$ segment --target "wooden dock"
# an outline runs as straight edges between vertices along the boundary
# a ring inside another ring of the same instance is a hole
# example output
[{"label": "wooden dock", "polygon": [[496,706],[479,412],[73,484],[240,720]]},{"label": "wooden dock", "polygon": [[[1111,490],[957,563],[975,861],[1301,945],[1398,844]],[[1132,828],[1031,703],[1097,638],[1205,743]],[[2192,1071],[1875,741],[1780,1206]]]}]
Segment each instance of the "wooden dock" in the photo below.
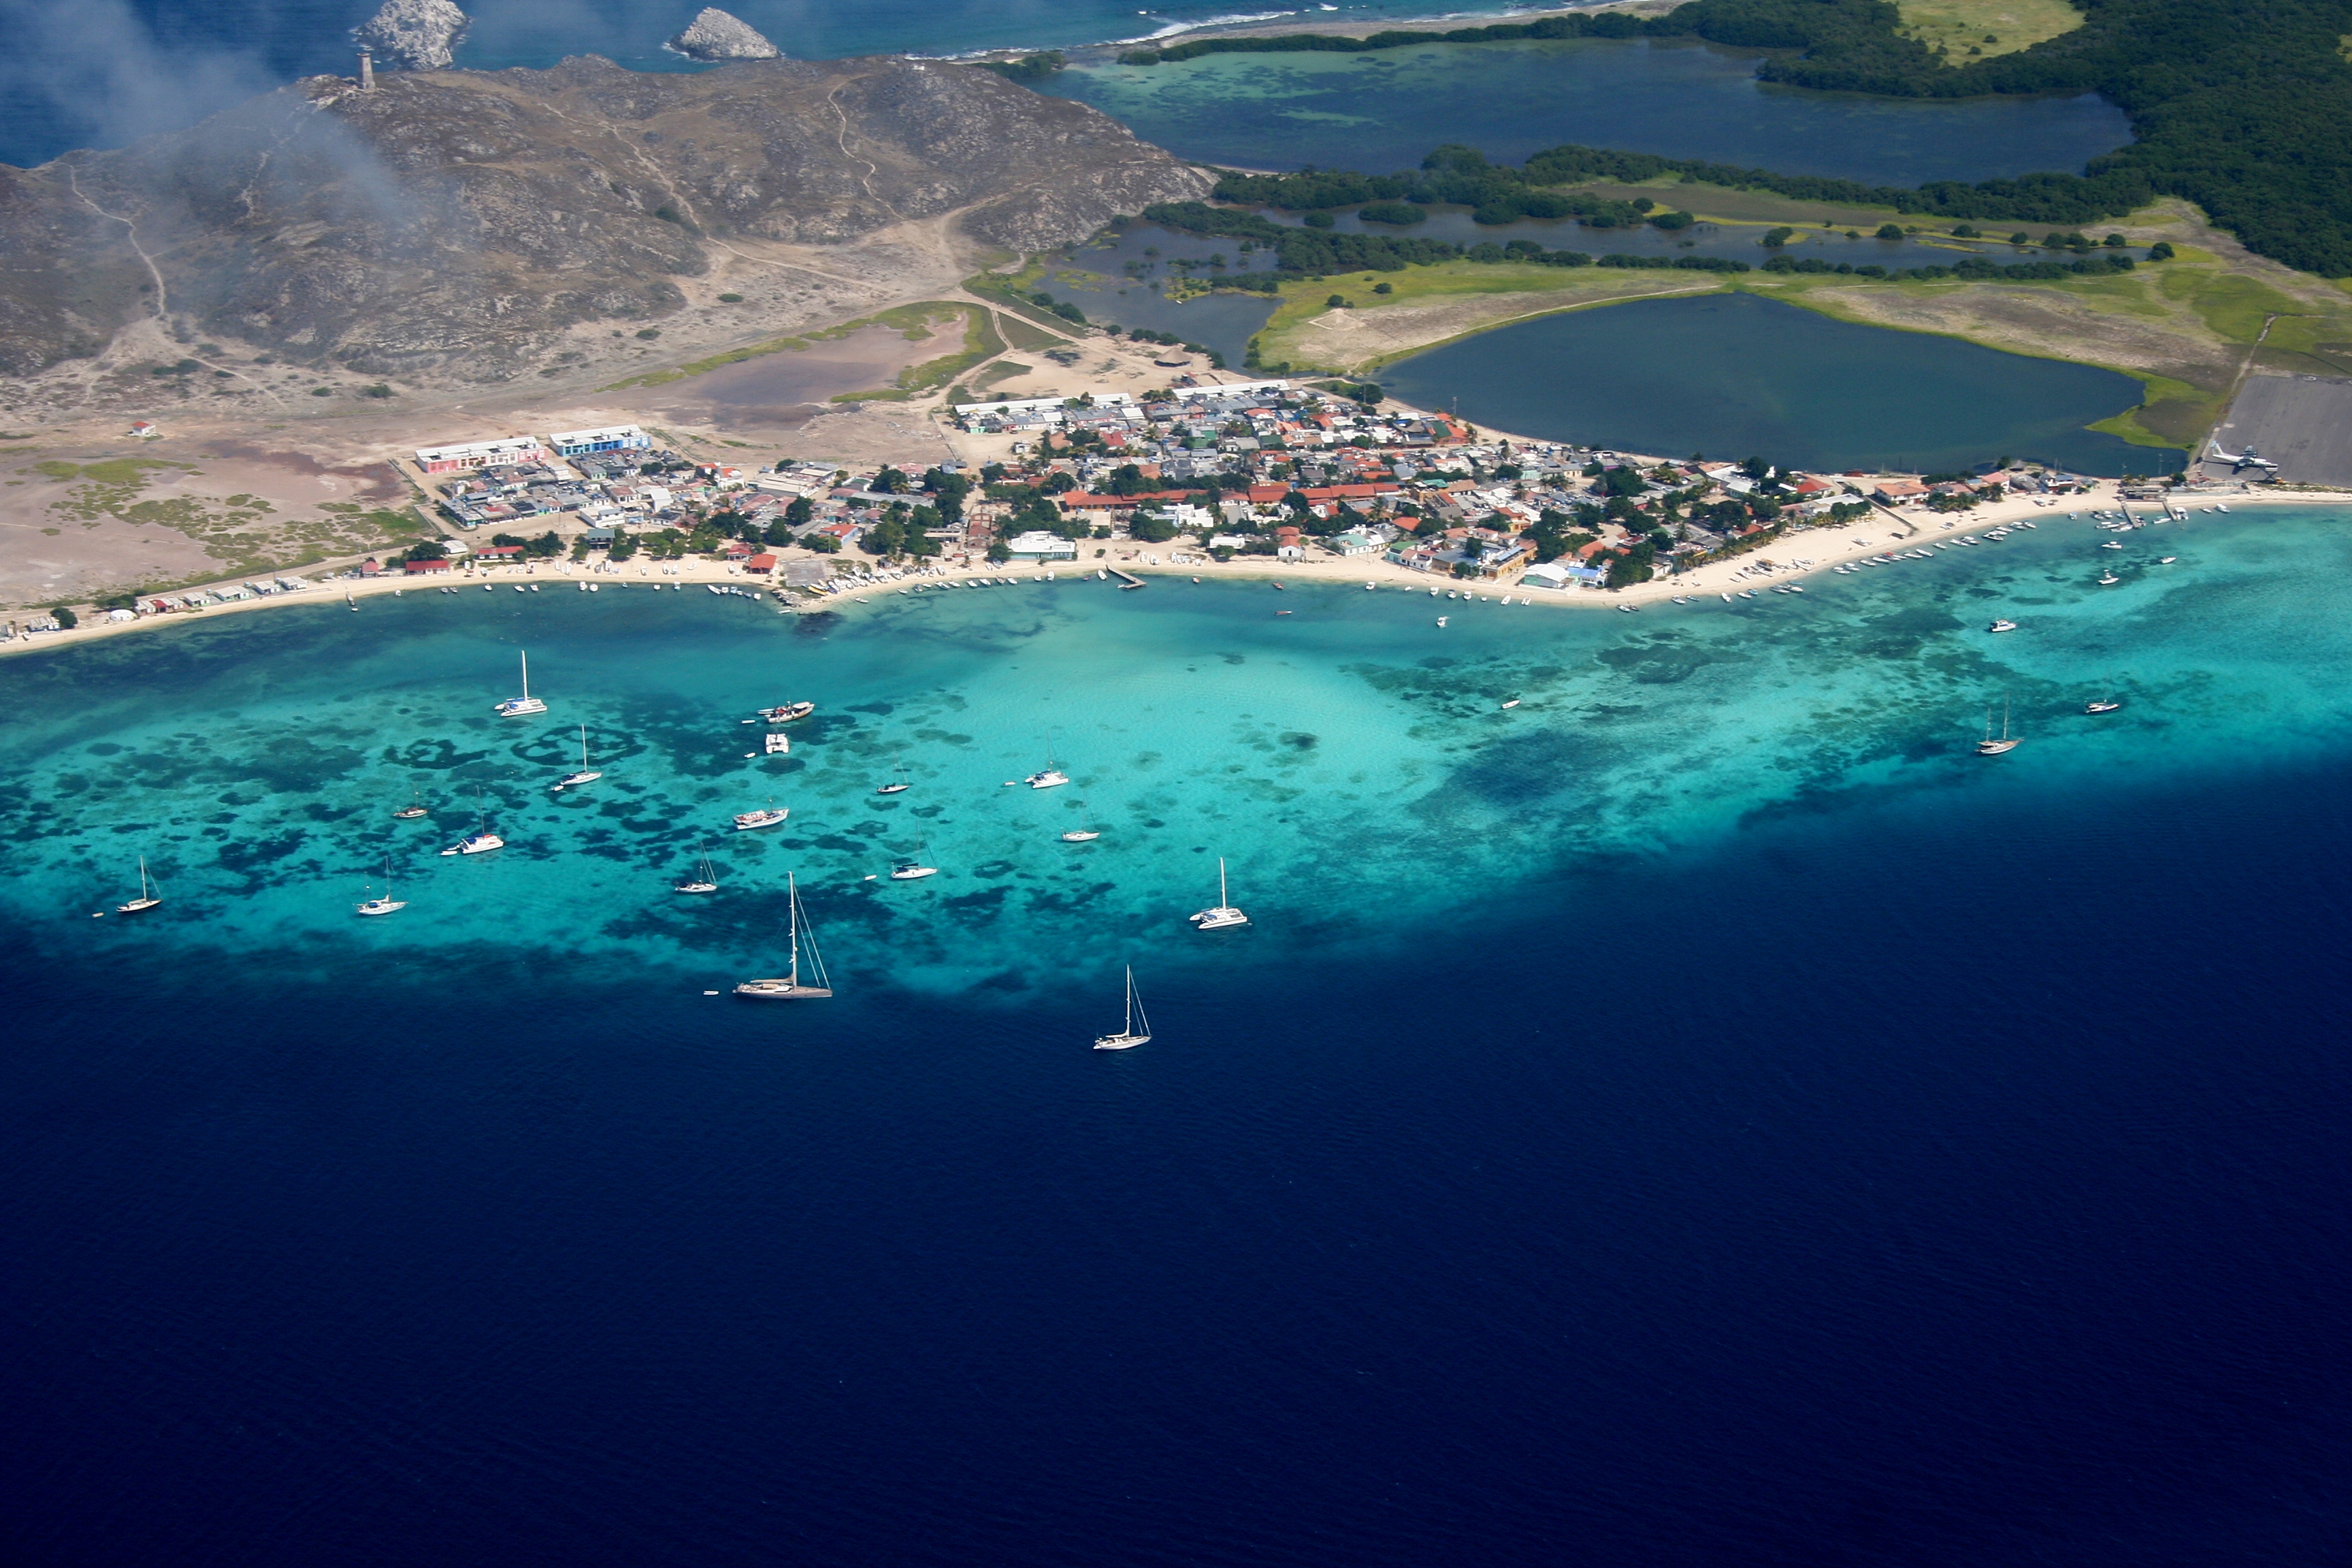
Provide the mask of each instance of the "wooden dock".
[{"label": "wooden dock", "polygon": [[1141,578],[1115,567],[1108,567],[1109,574],[1119,580],[1122,591],[1140,589],[1146,586],[1145,581]]}]

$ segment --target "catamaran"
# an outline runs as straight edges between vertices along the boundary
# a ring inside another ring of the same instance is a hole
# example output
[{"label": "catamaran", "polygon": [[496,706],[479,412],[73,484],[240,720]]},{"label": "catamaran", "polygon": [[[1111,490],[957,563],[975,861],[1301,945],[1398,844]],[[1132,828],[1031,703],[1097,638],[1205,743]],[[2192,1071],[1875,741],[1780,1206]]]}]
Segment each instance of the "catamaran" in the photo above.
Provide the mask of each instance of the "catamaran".
[{"label": "catamaran", "polygon": [[714,870],[705,845],[697,871],[689,879],[675,886],[674,891],[682,894],[709,894],[718,891]]},{"label": "catamaran", "polygon": [[2021,741],[2010,736],[2010,704],[2005,695],[2000,737],[1995,739],[1991,732],[1990,717],[1988,710],[1986,735],[1976,746],[1976,754],[1986,756],[2002,754],[2014,749]]},{"label": "catamaran", "polygon": [[1230,905],[1226,884],[1225,859],[1221,857],[1219,861],[1220,874],[1220,905],[1199,911],[1188,917],[1197,929],[1204,931],[1249,924],[1248,917],[1240,910]]},{"label": "catamaran", "polygon": [[[1149,1042],[1151,1037],[1149,1021],[1140,1003],[1130,964],[1126,971],[1126,1021],[1121,1032],[1097,1037],[1093,1048],[1099,1050],[1122,1050]],[[1139,1031],[1137,1026],[1139,1019],[1142,1025]]]},{"label": "catamaran", "polygon": [[140,912],[158,906],[161,902],[160,887],[152,883],[142,855],[139,859],[141,891],[137,897],[116,907],[116,913]]},{"label": "catamaran", "polygon": [[381,916],[390,914],[406,907],[405,901],[394,900],[392,896],[392,880],[389,856],[385,861],[386,889],[383,895],[364,900],[355,906],[355,912],[361,916]]},{"label": "catamaran", "polygon": [[[788,874],[788,890],[791,936],[788,972],[785,977],[757,979],[740,984],[733,989],[737,996],[759,999],[828,999],[833,994],[811,928],[797,897],[796,880]],[[819,984],[803,984],[800,978],[802,945],[807,946],[810,969]]]},{"label": "catamaran", "polygon": [[602,771],[593,771],[588,768],[588,749],[584,722],[580,727],[582,749],[582,767],[580,771],[570,773],[551,787],[557,792],[602,779]]},{"label": "catamaran", "polygon": [[1070,781],[1068,776],[1055,767],[1049,749],[1045,768],[1027,776],[1024,782],[1034,790],[1045,789],[1067,784]]},{"label": "catamaran", "polygon": [[497,703],[493,711],[503,717],[529,716],[547,712],[547,707],[543,700],[531,697],[529,689],[527,651],[521,654],[521,696]]}]

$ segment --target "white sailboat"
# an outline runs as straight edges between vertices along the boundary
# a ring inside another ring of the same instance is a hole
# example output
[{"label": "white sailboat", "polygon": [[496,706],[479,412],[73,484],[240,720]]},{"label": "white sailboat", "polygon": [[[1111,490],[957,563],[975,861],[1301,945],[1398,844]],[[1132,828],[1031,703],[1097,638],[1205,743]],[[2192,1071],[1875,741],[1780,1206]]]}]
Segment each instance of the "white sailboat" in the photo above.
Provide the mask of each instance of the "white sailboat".
[{"label": "white sailboat", "polygon": [[1986,735],[1976,746],[1976,754],[1987,756],[2002,754],[2014,749],[2021,741],[2010,735],[2010,710],[2009,700],[2005,695],[2001,730],[1999,739],[1992,736],[1990,714],[1988,710]]},{"label": "white sailboat", "polygon": [[894,776],[892,782],[876,789],[877,795],[889,795],[906,792],[911,788],[911,784],[907,775],[907,771],[902,764],[894,767]]},{"label": "white sailboat", "polygon": [[413,797],[411,805],[396,810],[393,815],[397,820],[411,820],[425,817],[428,814],[421,800],[421,789],[413,789]]},{"label": "white sailboat", "polygon": [[718,891],[714,870],[705,845],[697,872],[688,880],[675,886],[674,891],[682,894],[709,894]]},{"label": "white sailboat", "polygon": [[392,899],[392,879],[388,855],[384,866],[386,887],[383,895],[364,900],[355,906],[355,912],[361,916],[383,916],[405,908],[407,902]]},{"label": "white sailboat", "polygon": [[894,862],[888,877],[894,880],[910,880],[925,879],[937,874],[939,868],[922,864],[917,858],[905,858]]},{"label": "white sailboat", "polygon": [[137,897],[116,907],[116,913],[140,912],[158,906],[161,902],[160,887],[152,883],[142,855],[139,860],[140,893]]},{"label": "white sailboat", "polygon": [[1220,876],[1220,902],[1218,906],[1199,911],[1187,918],[1202,931],[1247,925],[1249,918],[1240,910],[1230,905],[1226,884],[1226,869],[1224,858],[1219,859]]},{"label": "white sailboat", "polygon": [[[833,994],[813,933],[797,897],[796,880],[788,874],[788,890],[791,936],[788,972],[785,977],[757,979],[739,984],[734,989],[735,995],[758,999],[824,999]],[[801,983],[801,949],[807,946],[809,965],[818,984],[806,985]]]},{"label": "white sailboat", "polygon": [[776,807],[771,796],[768,808],[735,815],[732,820],[736,831],[749,831],[779,825],[788,818],[790,809]]},{"label": "white sailboat", "polygon": [[440,853],[442,857],[470,856],[489,852],[504,847],[505,840],[488,828],[486,814],[478,812],[478,833],[465,837],[456,845],[444,848]]},{"label": "white sailboat", "polygon": [[530,697],[529,686],[527,651],[521,654],[521,696],[497,703],[493,711],[503,717],[529,716],[547,712],[547,707],[543,700]]},{"label": "white sailboat", "polygon": [[[1121,1032],[1097,1037],[1093,1048],[1099,1050],[1123,1050],[1148,1042],[1151,1037],[1149,1021],[1141,1005],[1130,965],[1126,973],[1126,1021]],[[1137,1026],[1139,1019],[1141,1024],[1140,1031]]]},{"label": "white sailboat", "polygon": [[584,784],[602,778],[602,771],[591,771],[588,767],[588,749],[584,722],[580,727],[582,752],[582,766],[580,771],[570,773],[551,787],[556,791]]}]

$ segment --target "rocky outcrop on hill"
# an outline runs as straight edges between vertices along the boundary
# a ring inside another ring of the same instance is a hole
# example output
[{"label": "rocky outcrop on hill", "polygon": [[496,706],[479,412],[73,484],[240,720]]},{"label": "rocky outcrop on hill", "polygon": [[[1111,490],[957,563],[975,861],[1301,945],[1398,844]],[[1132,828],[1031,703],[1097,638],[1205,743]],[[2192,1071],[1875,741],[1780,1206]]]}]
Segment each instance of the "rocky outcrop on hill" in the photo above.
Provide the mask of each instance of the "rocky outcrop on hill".
[{"label": "rocky outcrop on hill", "polygon": [[446,69],[453,64],[453,48],[467,28],[469,18],[450,0],[388,0],[368,22],[352,31],[356,42],[369,46],[382,63],[417,70]]},{"label": "rocky outcrop on hill", "polygon": [[779,58],[782,53],[766,37],[736,16],[715,7],[704,7],[683,31],[666,44],[667,48],[705,63]]},{"label": "rocky outcrop on hill", "polygon": [[587,321],[647,324],[675,310],[720,248],[761,240],[819,244],[854,240],[904,224],[1020,253],[1071,242],[1149,203],[1204,195],[1210,181],[1087,107],[1035,94],[978,68],[887,58],[810,63],[771,59],[708,73],[634,73],[591,56],[548,69],[390,75],[367,93],[337,78],[311,78],[179,132],[0,176],[0,366],[23,375],[103,342],[125,324],[167,316],[176,331],[248,343],[302,363],[333,361],[363,374],[500,379],[521,373],[567,329]]}]

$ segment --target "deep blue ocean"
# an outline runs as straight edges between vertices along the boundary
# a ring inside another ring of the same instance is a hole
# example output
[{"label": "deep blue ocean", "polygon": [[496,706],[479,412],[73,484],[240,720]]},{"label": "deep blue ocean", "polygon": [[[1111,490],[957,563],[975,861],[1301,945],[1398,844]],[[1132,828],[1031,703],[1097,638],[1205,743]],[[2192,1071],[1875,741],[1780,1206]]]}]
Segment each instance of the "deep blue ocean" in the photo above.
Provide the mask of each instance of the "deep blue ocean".
[{"label": "deep blue ocean", "polygon": [[[2347,1017],[2352,513],[2242,511],[2137,535],[2119,556],[2081,522],[1781,596],[1618,615],[1263,584],[1043,584],[884,600],[800,624],[699,592],[427,595],[226,617],[0,664],[1,980],[0,1216],[9,1560],[47,1564],[1605,1564],[2307,1568],[2352,1553]],[[798,875],[841,994],[765,1009],[703,993],[776,967],[784,872]],[[802,694],[823,704],[783,760],[745,760],[742,712]],[[1255,924],[1224,941],[1189,929],[1223,855]],[[1100,1055],[1131,962],[1151,1013],[1150,1046]],[[1969,754],[1987,705],[2008,700],[2025,746],[1993,762]],[[379,921],[348,912],[387,856],[408,910]],[[526,646],[545,720],[492,720]],[[89,914],[128,894],[146,854],[167,902],[138,921]],[[726,815],[774,795],[794,812],[774,837],[725,833]],[[511,847],[476,860],[433,854],[481,814]],[[604,780],[550,795],[584,724]],[[682,901],[667,888],[710,844],[722,892]],[[1075,782],[1051,793],[1003,787],[1051,752]],[[928,883],[865,882],[902,854],[942,868]],[[918,787],[887,802],[870,793],[901,762]]]}]

